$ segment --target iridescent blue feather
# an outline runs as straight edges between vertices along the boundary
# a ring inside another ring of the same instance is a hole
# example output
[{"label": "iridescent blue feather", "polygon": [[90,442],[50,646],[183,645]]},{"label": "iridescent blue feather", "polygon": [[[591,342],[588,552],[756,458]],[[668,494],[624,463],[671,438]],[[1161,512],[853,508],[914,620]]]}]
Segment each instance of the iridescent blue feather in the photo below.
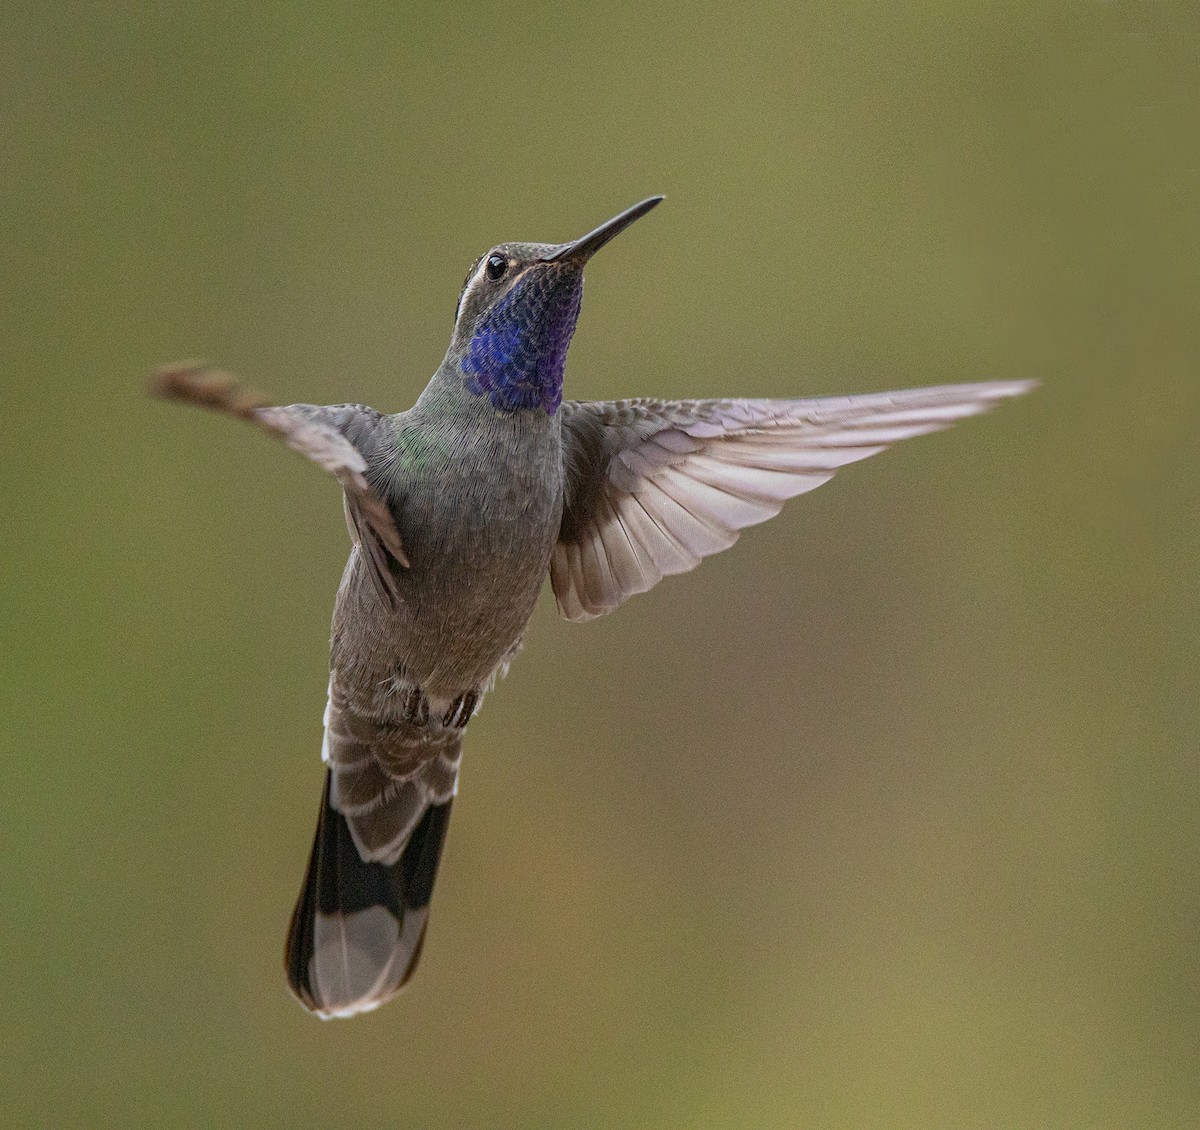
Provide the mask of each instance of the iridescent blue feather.
[{"label": "iridescent blue feather", "polygon": [[504,411],[539,408],[554,416],[561,402],[566,355],[580,311],[583,276],[577,271],[541,272],[526,274],[498,304],[487,311],[473,335],[461,368],[468,378],[465,388],[474,395],[487,395],[494,407]]}]

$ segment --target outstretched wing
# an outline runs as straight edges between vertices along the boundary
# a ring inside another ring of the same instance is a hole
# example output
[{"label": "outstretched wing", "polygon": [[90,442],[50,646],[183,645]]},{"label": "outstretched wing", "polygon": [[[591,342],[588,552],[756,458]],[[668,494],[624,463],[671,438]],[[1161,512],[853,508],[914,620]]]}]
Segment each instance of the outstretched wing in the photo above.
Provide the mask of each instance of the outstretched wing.
[{"label": "outstretched wing", "polygon": [[664,576],[689,571],[704,557],[733,545],[742,529],[776,515],[786,500],[825,483],[840,466],[871,456],[902,439],[943,429],[960,419],[987,411],[998,401],[1030,391],[1036,382],[1015,381],[955,385],[844,397],[794,400],[725,399],[689,401],[632,400],[562,403],[566,500],[560,536],[551,561],[551,581],[560,611],[568,619],[582,622],[611,611],[633,594],[647,591]]},{"label": "outstretched wing", "polygon": [[160,397],[190,403],[255,423],[335,477],[344,489],[347,526],[381,598],[391,606],[397,597],[389,569],[389,556],[404,566],[409,565],[397,527],[384,499],[372,489],[365,476],[368,466],[366,454],[346,434],[354,423],[361,424],[367,415],[377,422],[378,414],[359,405],[324,407],[311,405],[271,406],[239,385],[233,375],[190,363],[181,363],[160,369],[151,381],[151,391]]}]

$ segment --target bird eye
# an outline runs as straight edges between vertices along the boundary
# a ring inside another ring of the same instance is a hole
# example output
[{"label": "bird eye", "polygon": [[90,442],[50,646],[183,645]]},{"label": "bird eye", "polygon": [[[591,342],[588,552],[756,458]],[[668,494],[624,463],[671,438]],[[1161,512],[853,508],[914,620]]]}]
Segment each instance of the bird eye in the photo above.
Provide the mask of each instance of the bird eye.
[{"label": "bird eye", "polygon": [[488,278],[493,281],[499,280],[505,273],[509,265],[508,260],[502,256],[497,254],[493,254],[488,257],[485,270]]}]

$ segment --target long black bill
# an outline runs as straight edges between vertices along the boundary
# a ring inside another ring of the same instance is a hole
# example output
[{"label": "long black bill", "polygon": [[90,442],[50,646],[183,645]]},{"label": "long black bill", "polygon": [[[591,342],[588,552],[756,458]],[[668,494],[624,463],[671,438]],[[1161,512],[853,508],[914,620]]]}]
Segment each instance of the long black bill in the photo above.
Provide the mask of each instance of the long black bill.
[{"label": "long black bill", "polygon": [[577,258],[584,262],[624,229],[662,202],[664,196],[658,195],[646,199],[624,211],[577,240],[562,245],[544,257],[543,261],[550,262],[560,261],[569,258]]}]

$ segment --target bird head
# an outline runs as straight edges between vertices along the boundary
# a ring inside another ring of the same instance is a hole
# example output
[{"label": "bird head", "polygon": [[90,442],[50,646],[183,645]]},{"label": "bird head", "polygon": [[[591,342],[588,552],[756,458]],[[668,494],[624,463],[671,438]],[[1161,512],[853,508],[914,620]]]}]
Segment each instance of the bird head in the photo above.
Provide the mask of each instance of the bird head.
[{"label": "bird head", "polygon": [[488,397],[499,410],[542,409],[553,416],[560,403],[566,354],[579,315],[584,266],[593,255],[623,229],[655,207],[664,197],[654,196],[635,205],[580,238],[563,244],[505,243],[491,249],[477,260],[465,280],[456,313],[455,329],[447,359],[458,364],[468,393]]}]

